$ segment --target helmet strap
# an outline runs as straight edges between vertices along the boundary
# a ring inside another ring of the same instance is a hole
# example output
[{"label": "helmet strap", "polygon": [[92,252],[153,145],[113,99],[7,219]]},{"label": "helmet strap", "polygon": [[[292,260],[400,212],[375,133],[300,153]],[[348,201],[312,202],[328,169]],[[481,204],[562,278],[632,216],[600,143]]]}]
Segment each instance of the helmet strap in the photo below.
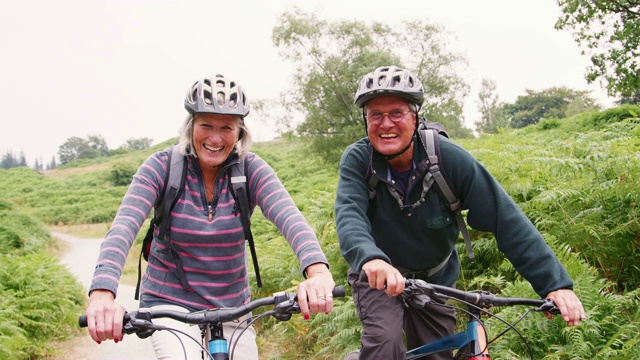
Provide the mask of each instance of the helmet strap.
[{"label": "helmet strap", "polygon": [[368,133],[367,122],[365,112],[364,106],[363,105],[362,110],[363,123],[364,125],[365,133],[368,137]]}]

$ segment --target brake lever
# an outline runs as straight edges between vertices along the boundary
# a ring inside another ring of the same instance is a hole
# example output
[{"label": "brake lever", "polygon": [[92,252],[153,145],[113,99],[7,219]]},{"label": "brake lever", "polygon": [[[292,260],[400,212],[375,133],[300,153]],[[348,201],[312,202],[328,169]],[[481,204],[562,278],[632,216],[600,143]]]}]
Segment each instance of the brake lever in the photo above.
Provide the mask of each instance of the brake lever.
[{"label": "brake lever", "polygon": [[274,294],[274,305],[271,316],[281,321],[287,321],[291,319],[292,314],[297,314],[302,313],[296,299],[296,295],[283,292],[278,293]]},{"label": "brake lever", "polygon": [[554,315],[560,314],[560,312],[558,308],[552,299],[543,299],[544,303],[539,307],[533,310],[540,312],[548,312]]},{"label": "brake lever", "polygon": [[[428,304],[432,303],[432,297],[435,296],[437,297],[437,293],[433,287],[428,286],[426,282],[422,281],[423,282],[422,286],[419,286],[412,284],[405,288],[401,296],[406,307],[410,306],[419,309],[424,308]],[[422,280],[415,280],[416,282]]]},{"label": "brake lever", "polygon": [[154,324],[151,320],[149,311],[138,311],[136,312],[126,313],[124,317],[125,323],[123,326],[123,333],[128,334],[136,334],[140,339],[144,339],[149,337],[157,330],[163,330],[167,328],[162,325]]}]

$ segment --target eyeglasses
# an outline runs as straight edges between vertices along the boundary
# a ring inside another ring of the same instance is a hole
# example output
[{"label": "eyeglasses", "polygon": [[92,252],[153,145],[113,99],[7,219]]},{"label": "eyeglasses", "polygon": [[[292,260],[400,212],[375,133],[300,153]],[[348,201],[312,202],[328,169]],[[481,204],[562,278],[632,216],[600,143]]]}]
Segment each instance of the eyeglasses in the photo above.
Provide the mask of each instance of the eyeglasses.
[{"label": "eyeglasses", "polygon": [[407,113],[414,112],[411,110],[404,112],[400,110],[395,110],[386,113],[378,112],[372,112],[366,115],[366,118],[370,124],[377,124],[381,123],[386,114],[392,122],[398,122],[404,119]]}]

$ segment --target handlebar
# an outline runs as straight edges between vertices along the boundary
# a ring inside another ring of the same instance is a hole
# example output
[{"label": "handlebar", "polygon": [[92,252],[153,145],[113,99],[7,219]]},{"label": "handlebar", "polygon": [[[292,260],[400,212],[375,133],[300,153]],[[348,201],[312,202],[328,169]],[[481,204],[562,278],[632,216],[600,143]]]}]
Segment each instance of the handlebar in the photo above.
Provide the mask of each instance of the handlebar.
[{"label": "handlebar", "polygon": [[[273,296],[256,299],[242,306],[231,308],[222,308],[210,309],[193,312],[183,312],[172,310],[157,310],[141,309],[125,313],[124,320],[123,333],[128,334],[137,333],[143,330],[150,329],[162,329],[165,327],[154,324],[150,321],[155,318],[169,318],[193,325],[203,325],[228,322],[239,318],[262,306],[274,305],[273,309],[269,310],[270,315],[281,321],[286,321],[290,319],[292,314],[300,314],[300,309],[297,300],[297,293],[277,292]],[[333,289],[332,293],[334,297],[345,297],[345,290],[344,286],[338,286]],[[83,315],[79,316],[78,323],[80,327],[87,327],[87,317]]]},{"label": "handlebar", "polygon": [[522,305],[536,307],[532,310],[540,312],[546,311],[552,314],[559,314],[560,312],[553,300],[549,299],[535,299],[525,298],[503,297],[498,296],[486,291],[465,291],[446,286],[433,284],[417,279],[406,279],[405,288],[403,295],[405,299],[415,305],[422,307],[431,301],[431,298],[447,299],[452,298],[483,309],[487,309],[493,306],[503,306]]}]

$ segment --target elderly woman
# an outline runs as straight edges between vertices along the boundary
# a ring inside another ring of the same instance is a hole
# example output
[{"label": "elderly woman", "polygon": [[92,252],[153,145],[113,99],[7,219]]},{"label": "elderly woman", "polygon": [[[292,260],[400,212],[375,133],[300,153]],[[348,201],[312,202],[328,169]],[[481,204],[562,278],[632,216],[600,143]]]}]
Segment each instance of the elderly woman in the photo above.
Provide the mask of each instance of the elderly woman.
[{"label": "elderly woman", "polygon": [[[193,311],[213,308],[241,306],[250,300],[250,293],[245,240],[242,221],[230,190],[230,169],[244,159],[251,211],[257,205],[284,236],[299,260],[305,280],[299,284],[297,291],[302,314],[307,320],[310,313],[329,312],[333,306],[331,291],[335,285],[326,259],[314,233],[269,165],[256,154],[249,152],[252,143],[251,134],[244,122],[251,108],[240,85],[220,74],[198,80],[189,90],[185,99],[185,107],[189,114],[183,123],[178,146],[185,157],[186,175],[185,188],[173,209],[169,244],[154,236],[147,269],[142,281],[140,307]],[[167,170],[169,149],[152,154],[139,168],[130,185],[111,227],[104,239],[90,290],[87,310],[88,330],[93,340],[99,343],[109,339],[122,340],[122,320],[125,309],[115,301],[119,281],[127,254],[138,232],[162,193]],[[183,358],[183,351],[176,337],[167,331],[156,331],[151,339],[157,359]],[[258,359],[258,352],[253,329],[248,328],[236,346],[235,359]],[[185,330],[195,338],[200,338],[200,328],[169,320],[165,320],[171,327]],[[189,359],[202,359],[199,345],[183,337],[182,342],[188,349]],[[229,336],[237,324],[227,324],[224,336]],[[175,251],[163,251],[169,245]]]}]

